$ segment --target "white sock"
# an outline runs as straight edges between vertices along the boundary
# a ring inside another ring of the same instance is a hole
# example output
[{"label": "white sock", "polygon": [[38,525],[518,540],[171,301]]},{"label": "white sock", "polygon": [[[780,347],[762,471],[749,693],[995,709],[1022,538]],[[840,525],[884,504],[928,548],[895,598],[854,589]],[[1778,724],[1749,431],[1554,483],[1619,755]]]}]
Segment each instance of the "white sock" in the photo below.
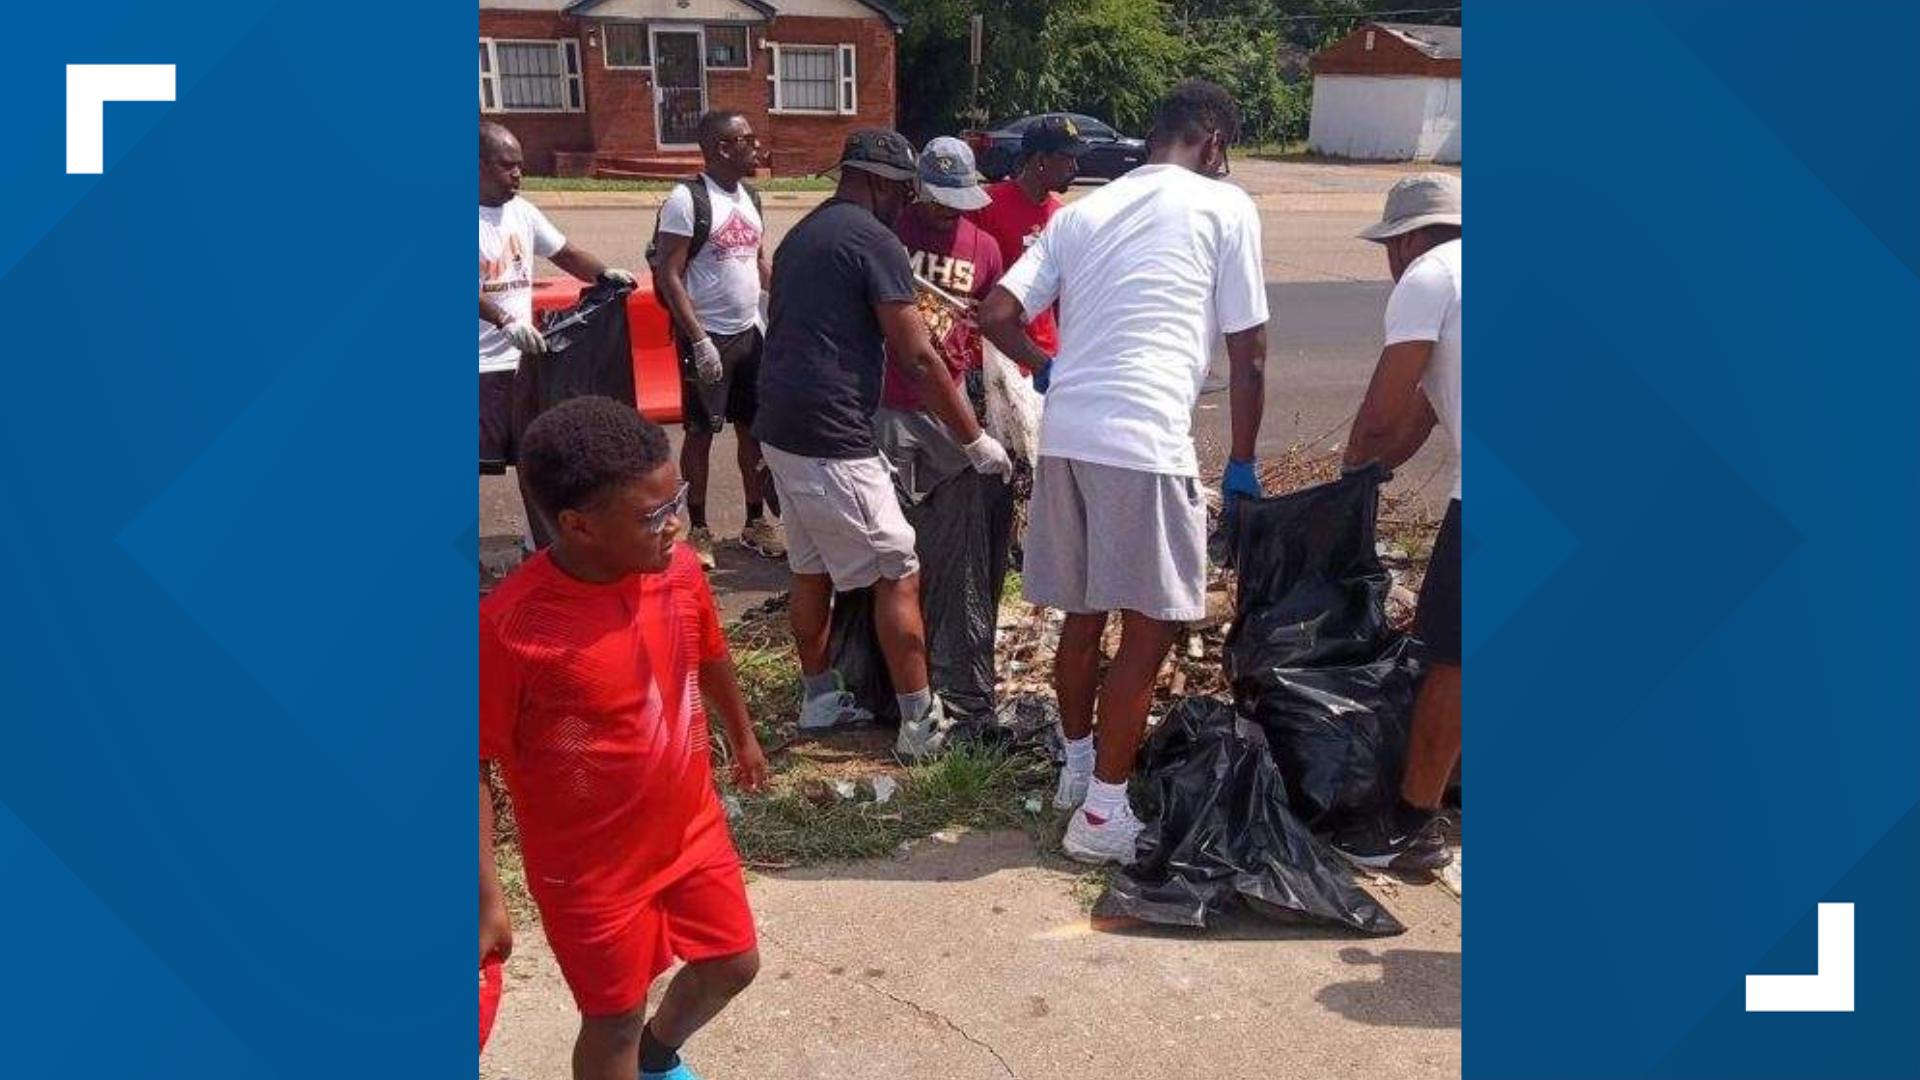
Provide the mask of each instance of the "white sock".
[{"label": "white sock", "polygon": [[1095,751],[1094,736],[1090,733],[1079,739],[1065,739],[1066,759],[1066,770],[1070,773],[1083,776],[1092,773],[1095,761]]},{"label": "white sock", "polygon": [[1104,782],[1095,776],[1091,781],[1083,809],[1091,816],[1107,821],[1124,816],[1128,813],[1127,786],[1125,782],[1116,784]]},{"label": "white sock", "polygon": [[896,699],[900,714],[903,723],[916,723],[923,719],[932,708],[933,700],[931,688],[927,687],[909,694],[897,694]]}]

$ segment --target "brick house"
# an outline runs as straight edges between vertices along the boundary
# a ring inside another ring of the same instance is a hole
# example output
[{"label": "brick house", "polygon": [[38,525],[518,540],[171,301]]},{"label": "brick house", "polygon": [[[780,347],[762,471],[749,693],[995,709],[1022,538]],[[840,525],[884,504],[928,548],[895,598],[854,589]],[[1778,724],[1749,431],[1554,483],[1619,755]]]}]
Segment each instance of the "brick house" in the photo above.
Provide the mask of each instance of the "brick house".
[{"label": "brick house", "polygon": [[728,108],[746,112],[760,138],[764,163],[774,175],[815,174],[833,164],[848,130],[895,123],[897,11],[876,0],[479,0],[479,97],[481,117],[503,123],[520,138],[532,174],[676,177],[698,170],[697,119],[707,109]]}]

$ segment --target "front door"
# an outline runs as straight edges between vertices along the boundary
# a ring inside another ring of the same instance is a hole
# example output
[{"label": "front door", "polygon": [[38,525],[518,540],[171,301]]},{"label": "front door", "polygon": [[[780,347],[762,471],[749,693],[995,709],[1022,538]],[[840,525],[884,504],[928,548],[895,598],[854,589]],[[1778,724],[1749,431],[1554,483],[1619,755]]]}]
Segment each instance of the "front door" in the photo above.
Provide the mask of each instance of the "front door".
[{"label": "front door", "polygon": [[698,121],[705,109],[702,35],[699,29],[672,29],[655,26],[652,31],[652,50],[657,121],[657,138],[660,148],[692,147],[698,144]]}]

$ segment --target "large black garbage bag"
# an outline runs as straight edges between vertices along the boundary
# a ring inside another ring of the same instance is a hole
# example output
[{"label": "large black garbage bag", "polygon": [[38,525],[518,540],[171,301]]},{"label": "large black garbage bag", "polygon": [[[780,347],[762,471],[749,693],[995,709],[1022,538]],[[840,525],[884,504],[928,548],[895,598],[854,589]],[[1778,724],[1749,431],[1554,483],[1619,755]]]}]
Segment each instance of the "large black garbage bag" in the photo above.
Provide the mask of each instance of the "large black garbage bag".
[{"label": "large black garbage bag", "polygon": [[1143,747],[1142,774],[1159,809],[1140,837],[1136,864],[1115,873],[1092,913],[1098,918],[1132,918],[1160,924],[1203,928],[1240,903],[1275,921],[1335,926],[1370,935],[1401,934],[1404,925],[1351,880],[1348,870],[1288,811],[1285,788],[1259,728],[1237,718],[1232,706],[1216,699],[1191,697],[1179,702]]},{"label": "large black garbage bag", "polygon": [[[999,725],[995,712],[995,635],[1000,595],[1008,569],[1013,508],[1012,488],[1003,481],[964,468],[903,509],[915,531],[931,687],[944,704],[955,739],[976,738]],[[831,631],[831,659],[859,703],[884,723],[898,723],[898,711],[874,627],[871,588],[836,594]]]},{"label": "large black garbage bag", "polygon": [[[514,442],[519,444],[529,423],[558,403],[579,396],[605,396],[630,404],[636,402],[627,303],[633,288],[604,278],[583,290],[572,307],[543,315],[541,323],[550,351],[543,355],[521,357],[514,380],[511,420]],[[522,485],[521,489],[536,547],[546,548],[551,541],[553,528]]]},{"label": "large black garbage bag", "polygon": [[605,396],[630,404],[636,402],[627,303],[633,288],[604,278],[583,290],[572,307],[542,316],[542,329],[550,350],[544,355],[522,357],[515,380],[515,428],[517,436],[538,415],[563,401],[580,396]]},{"label": "large black garbage bag", "polygon": [[1392,579],[1375,552],[1378,492],[1385,473],[1375,469],[1270,500],[1241,500],[1233,545],[1239,573],[1236,617],[1225,646],[1225,664],[1240,711],[1262,726],[1285,782],[1293,811],[1317,833],[1336,829],[1345,821],[1390,805],[1397,796],[1419,666],[1414,643],[1391,627],[1384,606]]}]

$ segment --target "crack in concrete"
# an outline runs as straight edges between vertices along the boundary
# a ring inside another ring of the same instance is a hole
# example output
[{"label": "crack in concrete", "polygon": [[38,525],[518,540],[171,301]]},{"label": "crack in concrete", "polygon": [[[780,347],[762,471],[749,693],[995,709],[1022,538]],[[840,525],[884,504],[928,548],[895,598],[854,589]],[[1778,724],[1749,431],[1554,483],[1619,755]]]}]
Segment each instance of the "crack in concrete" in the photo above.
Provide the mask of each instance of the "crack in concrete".
[{"label": "crack in concrete", "polygon": [[896,994],[879,985],[845,974],[845,968],[836,971],[835,966],[792,945],[778,940],[762,931],[761,938],[774,944],[802,960],[823,970],[830,976],[844,978],[863,989],[906,1007],[939,1022],[969,1043],[979,1047],[989,1053],[1011,1080],[1019,1080],[1018,1075],[995,1047],[971,1033],[943,1013]]}]

